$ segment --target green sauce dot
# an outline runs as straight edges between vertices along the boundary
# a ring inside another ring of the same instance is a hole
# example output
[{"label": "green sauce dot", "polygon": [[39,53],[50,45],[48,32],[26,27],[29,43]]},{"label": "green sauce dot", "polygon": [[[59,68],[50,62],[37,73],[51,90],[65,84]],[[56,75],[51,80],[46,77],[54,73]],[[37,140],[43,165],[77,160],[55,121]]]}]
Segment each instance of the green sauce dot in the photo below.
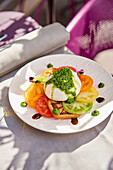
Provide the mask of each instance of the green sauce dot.
[{"label": "green sauce dot", "polygon": [[97,110],[94,110],[91,115],[93,116],[97,116],[101,113]]},{"label": "green sauce dot", "polygon": [[26,107],[27,105],[28,104],[24,101],[25,102],[21,102],[20,106],[21,104],[21,107]]},{"label": "green sauce dot", "polygon": [[58,108],[54,108],[56,109],[53,109],[53,114],[57,115],[60,114],[60,110]]},{"label": "green sauce dot", "polygon": [[47,68],[49,68],[53,67],[53,66],[50,62],[47,66]]},{"label": "green sauce dot", "polygon": [[104,83],[100,82],[98,86],[98,88],[103,88],[104,87]]}]

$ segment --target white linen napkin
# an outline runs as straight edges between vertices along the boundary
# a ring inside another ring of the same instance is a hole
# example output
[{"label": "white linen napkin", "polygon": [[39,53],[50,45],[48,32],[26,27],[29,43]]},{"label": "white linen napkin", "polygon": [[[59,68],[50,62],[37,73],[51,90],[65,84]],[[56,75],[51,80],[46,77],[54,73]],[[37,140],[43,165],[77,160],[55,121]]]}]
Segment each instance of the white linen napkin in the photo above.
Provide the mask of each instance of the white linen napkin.
[{"label": "white linen napkin", "polygon": [[66,30],[64,26],[63,26],[59,23],[54,23],[39,29],[38,29],[29,33],[14,41],[13,43],[0,47],[0,76],[2,76],[7,73],[21,66],[29,61],[37,58],[55,50],[65,45],[69,39],[70,38],[69,34]]}]

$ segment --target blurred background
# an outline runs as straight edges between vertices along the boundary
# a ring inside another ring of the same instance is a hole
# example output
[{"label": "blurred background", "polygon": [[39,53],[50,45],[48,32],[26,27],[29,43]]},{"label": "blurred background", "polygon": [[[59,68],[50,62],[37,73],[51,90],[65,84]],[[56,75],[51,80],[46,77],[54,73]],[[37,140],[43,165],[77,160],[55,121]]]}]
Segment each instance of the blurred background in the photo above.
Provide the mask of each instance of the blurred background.
[{"label": "blurred background", "polygon": [[[50,13],[52,13],[52,22],[56,21],[59,22],[65,26],[70,22],[73,17],[83,6],[88,0],[31,0],[0,0],[0,11],[16,11],[23,12],[28,16],[32,16],[40,25],[44,26],[48,24],[49,24],[50,20],[49,22],[48,20]],[[51,11],[50,10],[51,8]]]}]

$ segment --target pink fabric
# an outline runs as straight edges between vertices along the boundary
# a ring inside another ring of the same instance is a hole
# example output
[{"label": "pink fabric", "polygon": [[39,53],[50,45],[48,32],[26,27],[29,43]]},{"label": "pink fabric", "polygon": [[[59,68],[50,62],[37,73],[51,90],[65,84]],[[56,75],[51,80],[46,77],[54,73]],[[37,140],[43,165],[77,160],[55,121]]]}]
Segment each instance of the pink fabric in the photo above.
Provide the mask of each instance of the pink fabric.
[{"label": "pink fabric", "polygon": [[92,59],[93,59],[98,52],[108,49],[113,48],[113,32],[111,31],[113,27],[113,0],[91,0],[85,4],[83,8],[79,11],[67,26],[66,28],[70,33],[70,39],[67,44],[66,46],[72,51],[76,54],[79,55]]},{"label": "pink fabric", "polygon": [[0,12],[0,35],[3,34],[7,34],[8,36],[4,40],[0,41],[0,46],[11,43],[11,42],[27,33],[39,28],[41,28],[41,27],[35,20],[30,17],[24,15],[26,14],[19,12],[6,11],[8,12]]}]

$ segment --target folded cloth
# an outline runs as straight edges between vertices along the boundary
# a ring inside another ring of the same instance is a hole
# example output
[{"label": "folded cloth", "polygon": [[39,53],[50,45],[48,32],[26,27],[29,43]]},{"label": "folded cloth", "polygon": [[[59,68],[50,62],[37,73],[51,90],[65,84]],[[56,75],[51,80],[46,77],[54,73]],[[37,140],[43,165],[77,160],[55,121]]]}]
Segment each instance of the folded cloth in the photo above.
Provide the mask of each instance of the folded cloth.
[{"label": "folded cloth", "polygon": [[57,49],[65,45],[69,39],[69,34],[66,30],[64,26],[63,26],[59,23],[54,23],[39,29],[38,29],[29,33],[14,41],[14,42],[4,46],[0,47],[0,76],[2,76],[7,73],[21,66],[29,61],[30,61],[44,55]]}]

